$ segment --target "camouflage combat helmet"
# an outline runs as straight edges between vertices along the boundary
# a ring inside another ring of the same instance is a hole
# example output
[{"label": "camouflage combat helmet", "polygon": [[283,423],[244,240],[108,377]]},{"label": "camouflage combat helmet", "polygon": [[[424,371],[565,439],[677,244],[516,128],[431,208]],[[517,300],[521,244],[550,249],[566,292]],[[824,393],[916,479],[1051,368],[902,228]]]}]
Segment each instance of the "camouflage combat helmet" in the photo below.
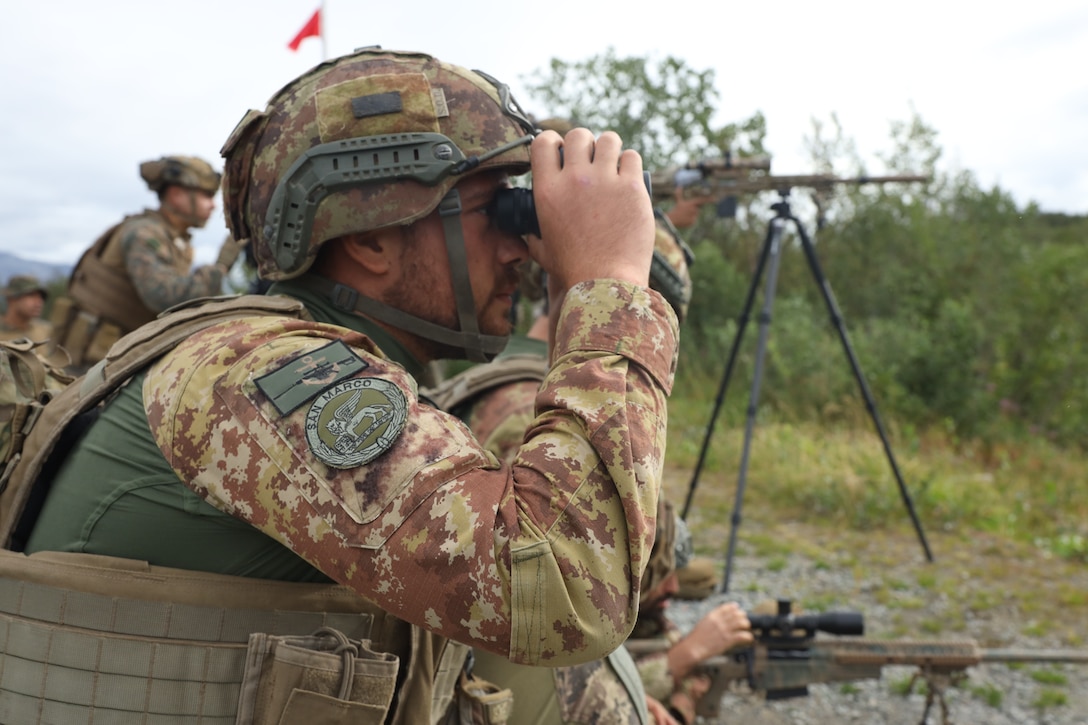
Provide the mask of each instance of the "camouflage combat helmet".
[{"label": "camouflage combat helmet", "polygon": [[33,293],[40,294],[44,300],[48,297],[48,291],[35,276],[29,275],[15,275],[10,278],[7,285],[3,288],[2,292],[3,296],[10,299],[24,296]]},{"label": "camouflage combat helmet", "polygon": [[285,280],[306,274],[324,243],[346,235],[413,223],[440,207],[461,324],[456,331],[419,319],[309,273],[304,280],[343,309],[358,311],[412,333],[465,351],[470,358],[484,360],[501,350],[507,338],[480,335],[468,277],[456,184],[474,172],[499,168],[513,175],[528,172],[533,126],[504,85],[485,74],[445,63],[428,55],[370,47],[320,64],[275,93],[264,111],[249,111],[225,143],[224,208],[234,238],[249,241],[262,279]]},{"label": "camouflage combat helmet", "polygon": [[166,156],[156,160],[140,163],[140,174],[151,190],[157,193],[161,192],[166,186],[172,185],[204,191],[210,194],[215,194],[219,188],[221,176],[208,162],[194,156]]}]

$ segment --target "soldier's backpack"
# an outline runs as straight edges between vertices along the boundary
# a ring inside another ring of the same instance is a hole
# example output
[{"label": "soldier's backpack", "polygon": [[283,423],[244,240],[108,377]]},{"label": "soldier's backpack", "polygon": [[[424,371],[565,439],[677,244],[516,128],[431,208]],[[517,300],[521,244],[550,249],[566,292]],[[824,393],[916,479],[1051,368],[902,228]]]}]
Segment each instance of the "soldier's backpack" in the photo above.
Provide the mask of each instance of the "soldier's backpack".
[{"label": "soldier's backpack", "polygon": [[0,548],[21,551],[48,491],[48,485],[62,457],[51,458],[53,450],[66,450],[92,421],[98,407],[137,372],[199,330],[233,319],[260,316],[302,317],[305,313],[302,303],[286,297],[247,295],[194,300],[175,307],[124,337],[111,347],[107,356],[74,381],[44,363],[15,342],[0,347],[0,437],[3,444],[2,477],[0,481]]},{"label": "soldier's backpack", "polygon": [[21,339],[0,341],[0,491],[8,479],[14,466],[18,463],[26,436],[34,426],[45,406],[52,398],[70,384],[74,378],[37,355],[37,349],[46,343],[36,343],[26,338]]}]

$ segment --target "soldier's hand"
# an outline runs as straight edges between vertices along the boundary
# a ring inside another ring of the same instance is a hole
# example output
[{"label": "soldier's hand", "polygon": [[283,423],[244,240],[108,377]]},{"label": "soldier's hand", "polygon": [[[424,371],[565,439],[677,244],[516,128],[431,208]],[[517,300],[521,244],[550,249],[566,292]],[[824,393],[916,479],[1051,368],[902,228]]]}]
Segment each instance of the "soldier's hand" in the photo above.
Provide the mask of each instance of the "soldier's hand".
[{"label": "soldier's hand", "polygon": [[687,637],[699,643],[705,653],[702,659],[721,654],[737,647],[752,644],[754,639],[746,612],[735,603],[729,602],[716,607],[698,621]]},{"label": "soldier's hand", "polygon": [[677,229],[685,229],[694,225],[698,218],[701,208],[710,201],[710,197],[701,197],[685,198],[683,194],[683,187],[677,187],[675,194],[675,202],[673,207],[665,214]]},{"label": "soldier's hand", "polygon": [[549,275],[549,283],[560,289],[568,289],[579,282],[599,278],[612,278],[646,286],[652,257],[655,229],[651,202],[643,181],[642,160],[636,151],[622,149],[621,139],[614,132],[606,132],[595,140],[590,130],[578,128],[571,131],[563,138],[553,131],[545,131],[534,140],[531,151],[534,197],[542,238],[529,237],[530,252]]},{"label": "soldier's hand", "polygon": [[676,720],[668,711],[664,704],[652,697],[646,695],[647,710],[654,725],[684,725]]},{"label": "soldier's hand", "polygon": [[238,258],[241,254],[245,247],[245,240],[241,244],[235,240],[229,233],[220,248],[215,264],[229,271]]},{"label": "soldier's hand", "polygon": [[681,677],[692,671],[701,663],[707,659],[738,647],[750,645],[754,642],[751,625],[746,613],[735,603],[730,602],[716,607],[699,620],[687,635],[673,645],[668,652],[669,668],[675,677]]}]

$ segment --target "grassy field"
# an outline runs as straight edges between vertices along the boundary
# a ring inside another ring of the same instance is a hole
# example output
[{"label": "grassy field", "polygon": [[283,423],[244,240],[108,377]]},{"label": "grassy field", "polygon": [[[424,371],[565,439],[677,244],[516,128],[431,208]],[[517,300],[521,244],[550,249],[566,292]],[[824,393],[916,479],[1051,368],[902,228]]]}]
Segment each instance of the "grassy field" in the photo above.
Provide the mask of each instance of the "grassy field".
[{"label": "grassy field", "polygon": [[[819,566],[860,567],[885,571],[882,587],[904,616],[886,633],[932,635],[962,631],[963,620],[981,612],[1009,609],[1025,636],[1050,636],[1066,646],[1088,645],[1088,507],[1088,456],[1081,451],[1058,448],[1037,437],[1000,444],[953,441],[940,431],[903,431],[891,426],[890,445],[936,562],[927,564],[881,441],[866,415],[834,427],[758,420],[753,430],[737,551],[775,559],[792,553],[805,555]],[[744,421],[718,421],[688,517],[701,554],[722,555],[735,503],[744,434]],[[673,396],[670,407],[666,494],[682,507],[711,412],[712,397],[697,399]],[[895,593],[903,589],[907,578],[911,588],[953,602],[938,620],[927,620],[925,601],[912,602]],[[810,607],[821,607],[823,594],[811,593]]]}]

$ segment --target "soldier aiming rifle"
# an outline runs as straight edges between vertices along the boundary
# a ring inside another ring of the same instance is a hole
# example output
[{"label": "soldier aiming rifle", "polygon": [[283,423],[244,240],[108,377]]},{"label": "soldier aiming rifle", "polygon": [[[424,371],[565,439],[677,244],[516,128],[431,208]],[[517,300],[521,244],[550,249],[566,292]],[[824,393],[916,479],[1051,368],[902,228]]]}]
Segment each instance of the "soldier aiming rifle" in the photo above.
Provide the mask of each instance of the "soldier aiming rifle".
[{"label": "soldier aiming rifle", "polygon": [[[901,665],[919,667],[910,684],[920,680],[926,684],[926,704],[920,723],[925,723],[934,701],[939,703],[943,723],[949,723],[949,712],[943,691],[965,679],[967,668],[991,662],[1056,662],[1088,664],[1088,650],[1054,649],[982,648],[973,640],[871,640],[856,638],[864,633],[863,615],[857,612],[830,612],[808,615],[793,615],[789,600],[779,600],[776,615],[747,614],[756,642],[750,647],[740,648],[702,662],[699,669],[713,680],[710,688],[698,703],[698,715],[707,718],[718,717],[722,698],[732,683],[746,682],[752,692],[764,692],[767,701],[807,695],[809,684],[879,679],[883,667]],[[632,640],[624,645],[634,654],[656,651],[667,645],[659,640]],[[846,637],[842,639],[816,639],[817,632]]]}]

